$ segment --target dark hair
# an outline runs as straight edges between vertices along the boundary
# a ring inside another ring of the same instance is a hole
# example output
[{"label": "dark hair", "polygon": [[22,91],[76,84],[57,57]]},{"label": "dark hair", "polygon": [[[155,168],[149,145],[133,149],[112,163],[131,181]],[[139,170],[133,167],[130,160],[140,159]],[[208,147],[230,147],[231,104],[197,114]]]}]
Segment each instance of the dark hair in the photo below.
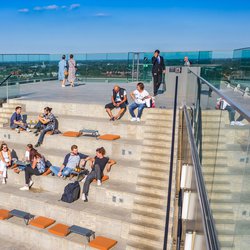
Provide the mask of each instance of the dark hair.
[{"label": "dark hair", "polygon": [[155,53],[161,54],[159,53],[161,52],[157,49],[156,51],[155,49]]},{"label": "dark hair", "polygon": [[64,55],[63,54],[62,59],[65,59],[67,57]]},{"label": "dark hair", "polygon": [[97,147],[96,152],[103,154],[101,155],[105,155],[106,152],[104,148],[102,147],[98,148]]},{"label": "dark hair", "polygon": [[31,144],[27,144],[27,146],[29,149],[33,149],[33,145]]},{"label": "dark hair", "polygon": [[7,145],[6,143],[2,143],[0,149],[0,151],[2,151],[4,146],[6,146],[7,148],[7,150],[9,150]]},{"label": "dark hair", "polygon": [[140,89],[143,90],[144,90],[144,84],[141,82],[140,82],[136,85],[139,86]]},{"label": "dark hair", "polygon": [[42,155],[36,151],[34,154],[34,158],[38,158],[36,157],[42,158]]},{"label": "dark hair", "polygon": [[22,109],[22,107],[21,106],[17,106],[15,109],[17,112],[18,109]]},{"label": "dark hair", "polygon": [[70,58],[72,59],[74,57],[73,54],[70,54]]},{"label": "dark hair", "polygon": [[75,150],[73,149],[78,149],[78,146],[76,145],[72,145],[71,147],[71,151]]},{"label": "dark hair", "polygon": [[33,148],[30,150],[29,159],[31,162],[32,162],[37,152],[37,150]]},{"label": "dark hair", "polygon": [[45,107],[44,110],[48,112],[51,112],[52,110],[53,109],[49,107]]}]

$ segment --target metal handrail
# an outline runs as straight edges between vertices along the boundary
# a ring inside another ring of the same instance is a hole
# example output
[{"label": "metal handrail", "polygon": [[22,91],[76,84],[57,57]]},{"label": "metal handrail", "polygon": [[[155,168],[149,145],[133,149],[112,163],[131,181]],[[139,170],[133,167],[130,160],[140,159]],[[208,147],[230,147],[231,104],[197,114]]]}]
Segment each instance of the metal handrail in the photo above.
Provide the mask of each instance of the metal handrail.
[{"label": "metal handrail", "polygon": [[222,98],[227,102],[236,110],[241,114],[242,114],[247,121],[250,122],[250,112],[241,107],[240,105],[235,102],[225,95],[219,90],[206,80],[205,79],[194,72],[189,68],[189,71],[193,74],[199,79],[207,85],[211,89]]},{"label": "metal handrail", "polygon": [[194,137],[193,132],[186,105],[184,105],[183,110],[184,110],[184,114],[187,130],[190,147],[192,158],[193,163],[196,182],[197,186],[198,196],[202,214],[203,227],[204,227],[206,241],[207,249],[212,250],[219,250],[220,248],[214,221],[213,218],[208,199],[208,196],[206,191],[205,184],[203,176],[197,148]]},{"label": "metal handrail", "polygon": [[4,84],[13,74],[12,73],[6,77],[0,84],[0,86]]}]

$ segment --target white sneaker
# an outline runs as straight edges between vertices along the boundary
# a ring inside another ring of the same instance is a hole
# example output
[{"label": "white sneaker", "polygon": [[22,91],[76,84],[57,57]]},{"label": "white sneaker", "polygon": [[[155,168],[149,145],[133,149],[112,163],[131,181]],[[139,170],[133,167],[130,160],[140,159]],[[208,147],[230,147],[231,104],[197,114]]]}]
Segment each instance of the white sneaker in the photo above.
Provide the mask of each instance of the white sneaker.
[{"label": "white sneaker", "polygon": [[16,133],[20,133],[20,129],[18,128],[14,129],[18,132]]},{"label": "white sneaker", "polygon": [[232,126],[236,125],[235,124],[235,122],[233,121],[229,124]]},{"label": "white sneaker", "polygon": [[239,121],[237,121],[236,120],[235,125],[240,126],[245,126],[245,124]]},{"label": "white sneaker", "polygon": [[141,120],[138,116],[137,118],[137,122],[140,122]]},{"label": "white sneaker", "polygon": [[82,194],[82,198],[80,199],[85,200],[86,200],[86,197],[84,193]]},{"label": "white sneaker", "polygon": [[97,186],[101,186],[102,185],[101,180],[97,180]]},{"label": "white sneaker", "polygon": [[29,182],[28,188],[29,187],[31,187],[34,183],[31,179]]},{"label": "white sneaker", "polygon": [[31,131],[28,127],[26,130],[27,132],[31,132]]},{"label": "white sneaker", "polygon": [[65,87],[65,85],[62,85],[62,87]]},{"label": "white sneaker", "polygon": [[137,118],[136,117],[132,117],[131,120],[132,122],[137,121]]},{"label": "white sneaker", "polygon": [[29,189],[29,187],[27,186],[25,186],[19,189],[22,191],[28,191]]},{"label": "white sneaker", "polygon": [[2,184],[6,184],[6,179],[4,178],[3,177]]}]

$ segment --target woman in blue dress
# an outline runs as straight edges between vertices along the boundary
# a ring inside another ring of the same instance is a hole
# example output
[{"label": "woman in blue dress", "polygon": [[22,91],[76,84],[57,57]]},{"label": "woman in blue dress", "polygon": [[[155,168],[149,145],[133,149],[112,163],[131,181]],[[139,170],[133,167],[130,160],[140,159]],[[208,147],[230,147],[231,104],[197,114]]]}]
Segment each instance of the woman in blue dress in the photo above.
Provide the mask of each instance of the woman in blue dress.
[{"label": "woman in blue dress", "polygon": [[58,73],[58,80],[61,81],[61,86],[64,87],[65,87],[65,83],[67,78],[68,69],[67,64],[66,57],[67,56],[63,55],[61,60],[60,61],[58,65],[59,68]]}]

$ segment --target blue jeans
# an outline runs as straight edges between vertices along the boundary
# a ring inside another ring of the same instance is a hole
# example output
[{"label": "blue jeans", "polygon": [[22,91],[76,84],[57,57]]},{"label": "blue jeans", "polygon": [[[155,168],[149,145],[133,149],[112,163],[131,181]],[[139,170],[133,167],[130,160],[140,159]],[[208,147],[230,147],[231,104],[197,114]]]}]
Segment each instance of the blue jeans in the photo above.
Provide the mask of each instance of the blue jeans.
[{"label": "blue jeans", "polygon": [[235,114],[236,112],[235,111],[231,106],[227,105],[225,109],[226,110],[227,110],[229,114],[229,118],[230,122],[235,121]]},{"label": "blue jeans", "polygon": [[25,130],[27,129],[27,125],[26,124],[22,125],[21,125],[14,124],[9,127],[13,129],[20,128],[21,128]]},{"label": "blue jeans", "polygon": [[137,107],[138,109],[138,113],[137,117],[140,118],[141,118],[141,117],[143,110],[146,106],[145,102],[144,104],[138,104],[134,102],[129,106],[129,111],[131,116],[134,118],[136,117],[134,113],[134,111]]},{"label": "blue jeans", "polygon": [[48,126],[44,128],[40,133],[40,135],[38,141],[41,145],[42,144],[45,134],[49,131],[53,131],[54,129],[54,127]]},{"label": "blue jeans", "polygon": [[[64,167],[64,169],[62,171],[62,176],[66,176],[70,175],[70,174],[74,169],[66,167]],[[58,174],[60,171],[60,167],[52,166],[51,165],[50,169],[55,175],[59,175]]]}]

